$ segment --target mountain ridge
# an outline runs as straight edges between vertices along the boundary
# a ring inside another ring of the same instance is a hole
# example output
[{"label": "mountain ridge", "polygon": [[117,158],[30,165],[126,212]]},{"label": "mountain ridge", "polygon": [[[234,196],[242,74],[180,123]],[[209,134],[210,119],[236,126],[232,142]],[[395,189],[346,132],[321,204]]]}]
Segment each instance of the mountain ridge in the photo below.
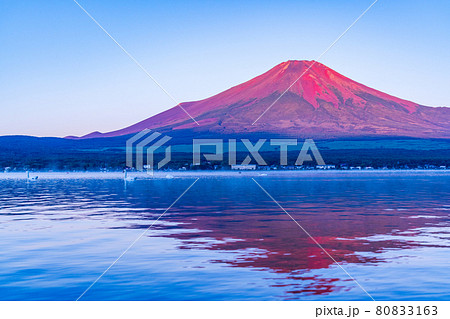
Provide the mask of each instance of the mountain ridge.
[{"label": "mountain ridge", "polygon": [[[198,126],[178,105],[125,128],[106,133],[94,132],[79,138],[113,137],[136,133],[147,128],[167,133],[176,130],[189,130],[197,134],[214,134],[219,135],[261,133],[274,133],[300,137],[321,138],[376,136],[400,136],[424,138],[450,138],[450,107],[430,107],[399,98],[366,86],[347,77],[318,62],[290,60],[281,63],[262,74],[210,97],[199,101],[185,102],[180,104],[199,124]],[[269,106],[271,108],[252,126],[252,124]],[[279,98],[272,108],[270,105]],[[280,98],[281,93],[288,91]]]}]

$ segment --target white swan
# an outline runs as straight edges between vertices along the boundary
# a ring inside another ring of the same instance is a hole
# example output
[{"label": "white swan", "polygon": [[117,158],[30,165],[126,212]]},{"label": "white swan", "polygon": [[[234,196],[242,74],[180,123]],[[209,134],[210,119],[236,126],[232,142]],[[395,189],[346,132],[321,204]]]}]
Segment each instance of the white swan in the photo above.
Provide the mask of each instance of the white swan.
[{"label": "white swan", "polygon": [[38,178],[38,176],[36,176],[30,177],[30,174],[28,170],[27,172],[27,180],[30,181],[36,181]]},{"label": "white swan", "polygon": [[124,180],[127,181],[135,181],[137,178],[136,177],[128,176],[128,173],[126,169],[124,172]]}]

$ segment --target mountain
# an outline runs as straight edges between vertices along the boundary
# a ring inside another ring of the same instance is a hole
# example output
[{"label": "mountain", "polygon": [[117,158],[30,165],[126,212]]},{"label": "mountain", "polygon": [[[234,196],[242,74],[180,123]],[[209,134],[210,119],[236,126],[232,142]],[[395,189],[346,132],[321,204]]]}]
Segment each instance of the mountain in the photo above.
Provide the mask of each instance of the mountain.
[{"label": "mountain", "polygon": [[[183,108],[197,120],[198,126],[178,105],[172,108],[128,127],[108,133],[93,132],[81,138],[89,138],[121,136],[138,132],[146,128],[154,129],[163,132],[190,132],[197,135],[231,135],[261,133],[267,133],[308,138],[321,138],[325,139],[341,137],[402,136],[424,138],[450,138],[450,107],[429,107],[395,97],[371,88],[350,79],[322,64],[314,61],[288,61],[279,64],[263,74],[209,98],[199,101],[180,103]],[[251,124],[289,87],[291,88],[253,125]],[[303,74],[293,86],[289,86]]]}]

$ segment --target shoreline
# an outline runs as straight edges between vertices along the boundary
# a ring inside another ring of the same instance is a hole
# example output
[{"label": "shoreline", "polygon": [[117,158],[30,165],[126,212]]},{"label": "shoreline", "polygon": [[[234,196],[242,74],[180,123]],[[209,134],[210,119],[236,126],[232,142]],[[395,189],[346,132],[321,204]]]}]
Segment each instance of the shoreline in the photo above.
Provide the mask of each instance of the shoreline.
[{"label": "shoreline", "polygon": [[[133,181],[158,179],[188,178],[191,177],[231,177],[235,178],[240,177],[281,177],[285,176],[318,177],[363,176],[390,176],[394,175],[401,176],[450,176],[450,169],[425,169],[381,170],[372,169],[374,170],[289,170],[251,171],[234,171],[230,170],[224,171],[205,170],[193,171],[155,171],[153,175],[148,174],[145,172],[128,172],[128,176],[137,178]],[[56,172],[34,171],[29,173],[31,177],[38,177],[35,181],[53,179],[124,179],[124,172]],[[0,180],[14,179],[17,180],[27,180],[27,172],[2,172],[0,175]]]}]

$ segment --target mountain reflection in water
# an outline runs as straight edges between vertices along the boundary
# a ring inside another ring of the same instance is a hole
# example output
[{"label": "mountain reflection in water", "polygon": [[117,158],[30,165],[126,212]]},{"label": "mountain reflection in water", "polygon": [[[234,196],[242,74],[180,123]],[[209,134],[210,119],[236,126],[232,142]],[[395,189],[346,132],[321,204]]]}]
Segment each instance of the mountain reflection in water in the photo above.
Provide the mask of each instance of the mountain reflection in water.
[{"label": "mountain reflection in water", "polygon": [[[119,299],[134,300],[261,300],[298,299],[302,300],[343,299],[368,300],[367,296],[249,177],[245,176],[223,176],[205,175],[165,215],[86,295],[87,300]],[[255,178],[358,282],[378,300],[399,299],[447,299],[450,295],[444,285],[450,278],[445,269],[450,256],[449,215],[450,205],[448,201],[450,174],[408,173],[312,173],[276,174]],[[0,215],[2,247],[0,281],[12,294],[0,287],[0,299],[74,299],[145,229],[193,182],[193,177],[177,177],[173,179],[138,180],[124,185],[124,181],[116,179],[47,179],[28,185],[23,180],[1,179]],[[46,263],[36,261],[37,254],[46,259]]]}]

